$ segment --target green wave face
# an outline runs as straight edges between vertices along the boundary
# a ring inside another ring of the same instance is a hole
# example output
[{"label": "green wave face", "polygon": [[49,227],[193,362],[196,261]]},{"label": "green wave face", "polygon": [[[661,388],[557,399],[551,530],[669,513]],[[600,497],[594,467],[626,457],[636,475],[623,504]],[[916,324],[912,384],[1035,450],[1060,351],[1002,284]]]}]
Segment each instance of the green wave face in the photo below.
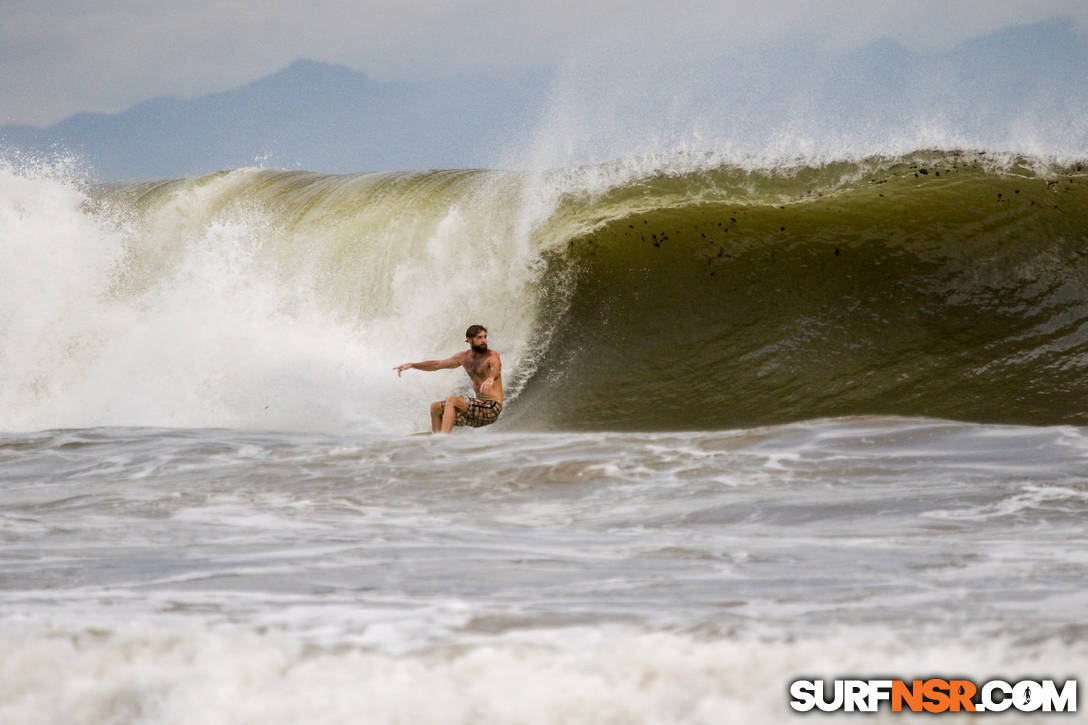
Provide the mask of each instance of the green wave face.
[{"label": "green wave face", "polygon": [[731,168],[644,180],[614,190],[569,213],[597,223],[566,241],[563,253],[550,253],[545,287],[558,292],[549,297],[552,333],[540,367],[519,401],[516,418],[527,426],[566,429],[682,429],[740,427],[828,416],[887,414],[1026,424],[1088,424],[1088,182],[1080,165],[1035,172],[1023,159],[994,166],[975,153],[944,153],[780,172],[747,172]]},{"label": "green wave face", "polygon": [[[1088,177],[1082,166],[939,150],[903,157],[750,168],[709,158],[621,160],[611,164],[546,172],[448,171],[337,176],[249,169],[178,181],[99,188],[87,203],[93,217],[130,213],[132,222],[88,232],[100,247],[71,241],[70,255],[90,270],[81,284],[56,290],[54,304],[16,331],[18,339],[38,341],[10,354],[5,391],[17,426],[42,427],[75,421],[330,429],[411,430],[431,403],[464,382],[460,376],[396,378],[390,368],[400,362],[446,356],[462,347],[465,326],[482,321],[503,358],[508,404],[503,426],[563,430],[658,430],[744,427],[822,417],[879,414],[1030,424],[1088,424]],[[141,395],[107,398],[117,411],[100,403],[120,378],[141,381]],[[53,257],[41,249],[40,269],[53,270]],[[40,232],[56,226],[43,211]]]}]

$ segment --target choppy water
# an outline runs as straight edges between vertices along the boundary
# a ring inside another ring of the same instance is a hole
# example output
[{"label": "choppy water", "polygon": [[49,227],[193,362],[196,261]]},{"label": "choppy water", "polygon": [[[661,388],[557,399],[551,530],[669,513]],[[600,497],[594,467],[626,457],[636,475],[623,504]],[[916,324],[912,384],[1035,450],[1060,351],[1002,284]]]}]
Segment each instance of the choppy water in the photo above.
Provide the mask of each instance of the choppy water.
[{"label": "choppy water", "polygon": [[333,436],[198,429],[89,429],[4,435],[0,442],[0,604],[1,671],[0,718],[7,722],[188,722],[196,706],[212,721],[667,722],[787,719],[786,683],[802,674],[933,673],[1077,676],[1088,664],[1083,612],[1088,610],[1088,438],[1083,429],[988,426],[919,419],[852,418],[734,431],[691,433],[517,433],[488,430],[449,437]]}]

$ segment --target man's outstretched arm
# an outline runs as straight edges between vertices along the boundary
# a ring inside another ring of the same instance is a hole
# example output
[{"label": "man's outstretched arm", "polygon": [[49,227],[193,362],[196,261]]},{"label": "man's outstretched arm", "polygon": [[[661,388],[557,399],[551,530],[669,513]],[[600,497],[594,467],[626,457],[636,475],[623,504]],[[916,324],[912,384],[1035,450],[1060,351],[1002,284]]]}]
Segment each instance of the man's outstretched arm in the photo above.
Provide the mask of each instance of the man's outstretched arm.
[{"label": "man's outstretched arm", "polygon": [[405,369],[416,369],[424,371],[433,371],[460,367],[462,355],[460,353],[449,358],[442,360],[432,360],[413,363],[406,363],[393,368],[397,373],[399,377]]}]

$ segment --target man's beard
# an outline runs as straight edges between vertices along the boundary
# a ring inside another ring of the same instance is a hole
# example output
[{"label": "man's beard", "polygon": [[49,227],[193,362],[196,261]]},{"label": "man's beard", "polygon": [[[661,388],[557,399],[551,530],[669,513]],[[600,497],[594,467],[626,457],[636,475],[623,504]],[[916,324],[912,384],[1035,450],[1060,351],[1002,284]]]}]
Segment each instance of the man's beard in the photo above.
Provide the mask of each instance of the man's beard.
[{"label": "man's beard", "polygon": [[470,343],[470,346],[473,352],[480,354],[487,352],[488,348],[486,343],[481,344],[483,345],[478,346]]}]

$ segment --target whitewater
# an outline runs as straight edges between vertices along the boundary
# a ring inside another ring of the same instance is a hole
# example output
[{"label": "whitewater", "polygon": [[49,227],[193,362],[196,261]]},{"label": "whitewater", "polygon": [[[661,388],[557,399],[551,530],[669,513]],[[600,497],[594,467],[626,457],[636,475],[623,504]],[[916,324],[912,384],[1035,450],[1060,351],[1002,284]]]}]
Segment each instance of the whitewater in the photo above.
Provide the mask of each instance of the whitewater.
[{"label": "whitewater", "polygon": [[[250,168],[185,179],[123,184],[92,182],[63,165],[0,164],[0,723],[351,722],[778,722],[792,719],[787,683],[805,676],[1075,678],[1087,671],[1088,479],[1088,176],[1081,161],[956,148],[843,158],[775,160],[677,152],[537,171],[458,170],[337,175]],[[393,365],[456,353],[468,324],[483,323],[503,360],[508,405],[495,426],[427,437],[429,402],[469,388],[461,371],[394,374]]]}]

